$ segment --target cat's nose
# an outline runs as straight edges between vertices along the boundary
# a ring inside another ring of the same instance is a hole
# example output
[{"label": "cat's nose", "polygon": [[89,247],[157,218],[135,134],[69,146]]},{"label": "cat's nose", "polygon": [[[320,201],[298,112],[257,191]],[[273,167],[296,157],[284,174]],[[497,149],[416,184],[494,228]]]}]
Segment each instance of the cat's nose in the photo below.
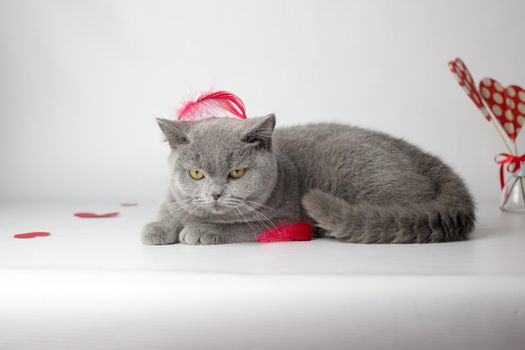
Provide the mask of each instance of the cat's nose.
[{"label": "cat's nose", "polygon": [[216,201],[220,198],[221,194],[211,194],[211,195],[214,199]]}]

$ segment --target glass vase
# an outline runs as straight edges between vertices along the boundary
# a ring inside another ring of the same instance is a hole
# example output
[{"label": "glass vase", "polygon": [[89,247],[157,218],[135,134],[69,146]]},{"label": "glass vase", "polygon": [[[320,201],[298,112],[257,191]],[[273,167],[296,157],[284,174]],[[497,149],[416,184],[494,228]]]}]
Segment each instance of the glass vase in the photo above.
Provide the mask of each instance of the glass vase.
[{"label": "glass vase", "polygon": [[502,191],[500,209],[504,211],[511,212],[525,213],[525,162],[522,162],[519,170],[511,174]]}]

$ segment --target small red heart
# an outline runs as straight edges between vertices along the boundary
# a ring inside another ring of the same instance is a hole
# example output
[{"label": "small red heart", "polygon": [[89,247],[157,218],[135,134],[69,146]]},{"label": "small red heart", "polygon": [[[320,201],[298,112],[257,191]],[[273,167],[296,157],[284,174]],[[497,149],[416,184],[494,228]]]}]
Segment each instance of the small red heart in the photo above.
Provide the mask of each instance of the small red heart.
[{"label": "small red heart", "polygon": [[519,133],[525,121],[525,90],[519,86],[515,85],[504,87],[497,81],[491,78],[485,78],[480,82],[479,87],[481,95],[500,124],[508,136],[514,141]]},{"label": "small red heart", "polygon": [[112,212],[100,214],[89,212],[76,212],[78,213],[74,213],[74,216],[81,218],[103,218],[114,217],[120,214],[118,213],[120,212]]},{"label": "small red heart", "polygon": [[474,103],[478,109],[480,109],[483,114],[488,121],[492,120],[489,112],[488,112],[482,102],[480,94],[476,86],[471,74],[468,69],[464,63],[459,57],[454,60],[449,62],[449,68],[452,73],[456,78],[459,84]]},{"label": "small red heart", "polygon": [[48,236],[51,234],[48,232],[29,232],[27,233],[22,233],[16,234],[15,233],[14,238],[19,238],[23,239],[41,237]]}]

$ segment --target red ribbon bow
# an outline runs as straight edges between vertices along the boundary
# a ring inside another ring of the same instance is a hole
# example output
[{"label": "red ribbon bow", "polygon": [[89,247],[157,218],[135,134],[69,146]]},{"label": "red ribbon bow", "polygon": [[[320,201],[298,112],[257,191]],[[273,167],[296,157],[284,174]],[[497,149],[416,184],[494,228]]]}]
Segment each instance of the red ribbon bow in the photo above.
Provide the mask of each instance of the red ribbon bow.
[{"label": "red ribbon bow", "polygon": [[[494,159],[496,163],[500,165],[499,174],[500,172],[500,185],[502,190],[505,184],[504,175],[504,167],[506,163],[507,165],[506,169],[508,173],[513,173],[519,170],[521,166],[521,162],[525,161],[525,153],[520,156],[516,156],[508,153],[501,153],[496,155]],[[500,159],[497,158],[500,157]]]}]

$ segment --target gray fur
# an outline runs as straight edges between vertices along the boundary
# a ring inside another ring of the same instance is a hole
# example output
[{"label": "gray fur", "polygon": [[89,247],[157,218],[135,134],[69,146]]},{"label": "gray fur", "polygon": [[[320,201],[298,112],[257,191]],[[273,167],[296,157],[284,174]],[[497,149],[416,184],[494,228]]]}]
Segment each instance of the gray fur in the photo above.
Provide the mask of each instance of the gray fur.
[{"label": "gray fur", "polygon": [[[275,117],[271,115],[266,117],[243,120],[231,118],[216,118],[193,122],[158,120],[159,124],[167,139],[172,150],[170,158],[170,188],[166,201],[162,204],[158,221],[145,226],[142,240],[146,244],[213,244],[255,241],[259,233],[276,225],[304,220],[317,226],[316,236],[334,238],[342,241],[358,243],[420,243],[464,240],[473,229],[475,220],[474,203],[462,180],[446,165],[436,157],[428,154],[402,140],[377,132],[340,124],[316,124],[274,129]],[[239,167],[247,168],[245,175],[237,180],[228,178],[227,173]],[[189,168],[203,171],[206,178],[196,181],[187,174]],[[212,195],[220,196],[216,201]]]}]

